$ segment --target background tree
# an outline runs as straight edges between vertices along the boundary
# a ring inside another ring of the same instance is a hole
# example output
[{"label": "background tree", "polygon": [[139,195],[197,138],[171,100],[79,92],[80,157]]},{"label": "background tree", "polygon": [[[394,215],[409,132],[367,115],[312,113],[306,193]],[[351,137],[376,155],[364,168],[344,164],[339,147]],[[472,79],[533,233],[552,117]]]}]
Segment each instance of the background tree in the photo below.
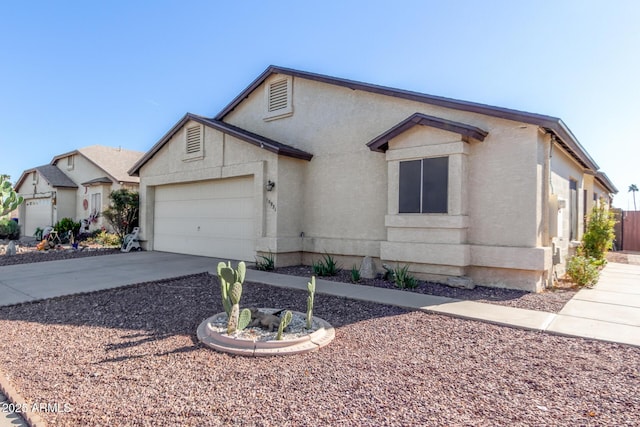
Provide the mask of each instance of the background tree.
[{"label": "background tree", "polygon": [[0,217],[4,216],[18,207],[24,201],[23,197],[18,195],[15,191],[10,181],[9,175],[1,174],[0,177]]},{"label": "background tree", "polygon": [[633,196],[634,207],[634,211],[636,211],[637,210],[636,205],[635,193],[638,191],[639,191],[637,186],[635,184],[631,184],[629,187],[628,192],[632,192]]},{"label": "background tree", "polygon": [[111,225],[122,243],[125,235],[130,233],[134,227],[138,225],[139,199],[139,193],[125,189],[115,190],[110,193],[110,205],[102,214]]}]

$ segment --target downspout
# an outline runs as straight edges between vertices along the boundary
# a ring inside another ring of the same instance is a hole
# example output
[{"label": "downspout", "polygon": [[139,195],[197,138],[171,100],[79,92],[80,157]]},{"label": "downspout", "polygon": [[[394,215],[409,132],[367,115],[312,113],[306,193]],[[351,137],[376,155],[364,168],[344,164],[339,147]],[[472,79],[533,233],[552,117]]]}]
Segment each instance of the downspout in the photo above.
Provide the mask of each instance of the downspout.
[{"label": "downspout", "polygon": [[550,197],[553,193],[553,188],[551,172],[551,161],[553,153],[553,145],[555,141],[555,136],[550,133],[549,144],[549,148],[544,158],[543,173],[543,220],[544,240],[543,244],[551,248],[551,266],[546,279],[546,288],[552,287],[554,282],[555,276],[554,250],[553,237],[550,228],[551,219],[550,216],[551,214]]}]

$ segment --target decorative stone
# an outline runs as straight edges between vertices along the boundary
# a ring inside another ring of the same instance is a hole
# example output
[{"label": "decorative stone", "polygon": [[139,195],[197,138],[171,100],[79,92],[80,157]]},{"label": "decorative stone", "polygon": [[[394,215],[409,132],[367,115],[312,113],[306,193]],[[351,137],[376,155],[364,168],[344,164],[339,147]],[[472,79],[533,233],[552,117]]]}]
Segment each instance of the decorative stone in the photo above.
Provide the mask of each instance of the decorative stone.
[{"label": "decorative stone", "polygon": [[475,285],[472,280],[468,277],[461,276],[459,277],[449,277],[447,280],[447,285],[453,287],[465,289],[474,289]]},{"label": "decorative stone", "polygon": [[370,256],[365,256],[361,264],[359,272],[361,277],[367,279],[374,279],[376,276],[376,268],[375,264],[373,260]]},{"label": "decorative stone", "polygon": [[14,241],[10,241],[6,248],[5,253],[6,256],[11,256],[16,255],[16,246]]}]

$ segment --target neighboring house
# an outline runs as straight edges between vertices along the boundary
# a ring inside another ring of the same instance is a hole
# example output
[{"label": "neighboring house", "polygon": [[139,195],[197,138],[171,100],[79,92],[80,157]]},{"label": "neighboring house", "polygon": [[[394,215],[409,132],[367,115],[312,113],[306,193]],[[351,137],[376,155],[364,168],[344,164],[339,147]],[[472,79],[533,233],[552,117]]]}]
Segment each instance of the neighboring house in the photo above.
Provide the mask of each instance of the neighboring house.
[{"label": "neighboring house", "polygon": [[562,275],[567,254],[583,233],[583,218],[600,195],[607,201],[617,190],[561,120],[557,118],[411,92],[278,67],[270,67],[214,118],[187,114],[133,166],[129,173],[140,176],[141,228],[148,249],[252,261],[257,254],[273,253],[279,266],[311,263],[326,252],[337,257],[346,269],[360,262],[365,255],[375,258],[376,264],[405,265],[418,277],[444,282],[449,276],[468,276],[481,285],[541,291],[557,273]]},{"label": "neighboring house", "polygon": [[76,220],[89,219],[91,230],[106,225],[99,213],[109,204],[109,194],[114,190],[126,188],[138,191],[139,178],[128,175],[127,171],[145,153],[117,148],[94,145],[55,156],[49,164],[24,171],[15,187],[17,192],[23,196],[25,201],[19,209],[19,220],[21,227],[21,235],[33,236],[37,228],[42,228],[54,224],[61,219],[67,217]]}]

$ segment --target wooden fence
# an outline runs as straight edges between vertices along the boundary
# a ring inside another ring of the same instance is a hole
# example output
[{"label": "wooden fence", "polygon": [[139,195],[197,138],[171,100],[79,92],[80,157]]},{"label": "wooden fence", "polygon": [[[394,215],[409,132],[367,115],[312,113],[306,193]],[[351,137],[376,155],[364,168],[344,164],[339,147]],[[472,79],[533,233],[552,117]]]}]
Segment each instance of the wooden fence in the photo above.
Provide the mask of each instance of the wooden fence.
[{"label": "wooden fence", "polygon": [[622,236],[622,242],[617,241],[619,245],[621,244],[623,250],[628,251],[640,251],[640,211],[622,211],[622,228],[621,232]]}]

